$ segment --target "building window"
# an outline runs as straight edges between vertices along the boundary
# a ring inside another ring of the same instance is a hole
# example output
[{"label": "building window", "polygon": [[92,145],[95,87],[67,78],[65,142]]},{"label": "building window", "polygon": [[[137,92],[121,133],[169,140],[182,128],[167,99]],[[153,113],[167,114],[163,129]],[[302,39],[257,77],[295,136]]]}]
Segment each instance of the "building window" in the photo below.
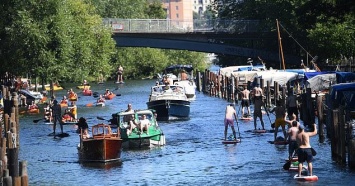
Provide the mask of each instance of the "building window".
[{"label": "building window", "polygon": [[176,17],[177,18],[179,18],[179,14],[177,12]]},{"label": "building window", "polygon": [[176,6],[176,10],[179,10],[178,6]]}]

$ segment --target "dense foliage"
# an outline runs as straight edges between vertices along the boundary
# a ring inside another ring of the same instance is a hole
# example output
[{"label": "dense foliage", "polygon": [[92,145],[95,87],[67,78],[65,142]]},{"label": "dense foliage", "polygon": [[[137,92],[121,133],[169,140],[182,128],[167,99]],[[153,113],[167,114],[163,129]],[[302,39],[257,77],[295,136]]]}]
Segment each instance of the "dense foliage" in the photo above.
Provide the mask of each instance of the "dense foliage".
[{"label": "dense foliage", "polygon": [[[276,33],[276,18],[281,24],[281,35],[284,52],[301,56],[305,59],[309,57],[319,56],[319,61],[323,62],[327,59],[337,64],[342,56],[349,57],[354,56],[355,46],[355,1],[343,0],[251,0],[236,1],[234,0],[226,0],[221,3],[216,2],[211,9],[218,12],[218,18],[225,19],[241,19],[262,20],[262,28]],[[268,44],[277,46],[277,42]],[[230,59],[220,61],[225,63]],[[278,40],[275,33],[275,41]],[[276,46],[269,46],[274,49]]]},{"label": "dense foliage", "polygon": [[[80,82],[84,79],[92,81],[102,75],[106,78],[114,77],[117,68],[120,64],[124,66],[127,77],[132,78],[151,76],[161,71],[168,65],[177,63],[192,64],[201,69],[205,69],[203,56],[205,54],[185,51],[179,52],[145,48],[115,48],[116,44],[112,38],[110,28],[105,27],[102,23],[102,18],[165,18],[166,14],[159,1],[135,0],[60,0],[2,0],[0,4],[0,61],[1,65],[0,74],[7,72],[22,76],[39,77],[48,81],[65,81]],[[174,61],[174,59],[186,59],[184,60]],[[178,56],[171,56],[172,52]]]}]

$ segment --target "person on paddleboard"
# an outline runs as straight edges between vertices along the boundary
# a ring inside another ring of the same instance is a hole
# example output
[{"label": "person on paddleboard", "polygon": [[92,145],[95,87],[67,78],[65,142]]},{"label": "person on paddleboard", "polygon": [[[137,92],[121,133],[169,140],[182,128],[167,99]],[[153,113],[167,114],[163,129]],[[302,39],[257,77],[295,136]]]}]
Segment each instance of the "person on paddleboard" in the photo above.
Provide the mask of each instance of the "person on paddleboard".
[{"label": "person on paddleboard", "polygon": [[306,132],[304,131],[304,127],[301,125],[299,125],[299,130],[297,136],[297,141],[299,145],[299,147],[297,151],[298,159],[299,163],[298,168],[298,176],[302,176],[301,175],[303,164],[306,160],[308,164],[309,176],[312,176],[313,174],[313,167],[312,162],[313,158],[312,151],[310,143],[309,137],[314,136],[317,134],[317,127],[315,123],[314,125],[314,131],[312,132]]},{"label": "person on paddleboard", "polygon": [[[299,123],[297,121],[293,121],[292,123],[292,127],[289,128],[288,133],[289,149],[288,147],[289,155],[289,160],[291,161],[294,154],[295,151],[296,152],[298,148],[297,137],[297,136],[299,129],[298,130]],[[296,153],[295,153],[296,156],[298,154]]]},{"label": "person on paddleboard", "polygon": [[234,136],[234,140],[236,140],[236,132],[234,126],[234,117],[237,120],[236,112],[234,108],[234,104],[230,104],[228,105],[227,105],[225,113],[224,126],[225,124],[224,136],[224,140],[228,139],[227,138],[227,134],[228,126],[230,126],[232,130]]},{"label": "person on paddleboard", "polygon": [[55,98],[53,101],[53,105],[51,109],[52,109],[53,123],[54,124],[53,127],[53,133],[55,137],[56,126],[57,122],[58,121],[60,125],[61,132],[63,135],[63,125],[61,119],[62,116],[61,111],[61,106],[59,105],[57,100]]},{"label": "person on paddleboard", "polygon": [[[243,88],[245,90],[241,91],[242,101],[241,100],[242,109],[242,117],[249,117],[250,115],[250,103],[249,98],[250,92],[247,88],[247,85],[244,85]],[[245,107],[247,109],[247,113],[245,116],[244,111]]]},{"label": "person on paddleboard", "polygon": [[253,117],[254,121],[254,130],[256,130],[257,123],[257,118],[259,118],[261,122],[262,127],[263,131],[264,129],[265,131],[264,124],[262,117],[262,108],[264,104],[263,101],[263,95],[262,90],[259,86],[259,84],[256,85],[258,86],[253,89],[253,93],[254,111]]},{"label": "person on paddleboard", "polygon": [[123,81],[123,68],[120,64],[119,67],[117,69],[117,82],[122,83]]},{"label": "person on paddleboard", "polygon": [[276,139],[279,127],[281,126],[284,135],[284,139],[286,142],[287,138],[287,135],[285,127],[286,125],[285,116],[286,118],[286,110],[284,106],[282,105],[280,100],[277,101],[277,106],[270,110],[270,113],[275,112],[276,117],[275,122],[275,128],[274,137],[274,141],[276,141]]}]

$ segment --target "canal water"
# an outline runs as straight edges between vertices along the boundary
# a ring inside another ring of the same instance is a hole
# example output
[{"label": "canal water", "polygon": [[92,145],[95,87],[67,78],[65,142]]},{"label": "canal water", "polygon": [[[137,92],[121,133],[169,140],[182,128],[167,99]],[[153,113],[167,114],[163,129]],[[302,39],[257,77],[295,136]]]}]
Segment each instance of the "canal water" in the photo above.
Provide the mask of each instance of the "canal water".
[{"label": "canal water", "polygon": [[[121,155],[122,163],[103,166],[99,164],[82,164],[78,162],[77,146],[79,142],[79,138],[75,131],[75,126],[64,126],[65,132],[70,133],[69,137],[58,139],[47,136],[52,130],[52,126],[46,125],[42,122],[34,123],[33,120],[40,119],[42,115],[25,115],[20,118],[20,159],[28,162],[29,185],[48,185],[52,186],[59,185],[137,185],[300,185],[292,178],[296,173],[283,170],[282,168],[288,155],[287,146],[276,146],[267,142],[273,139],[273,133],[255,134],[248,132],[253,129],[253,121],[245,122],[239,121],[236,129],[240,131],[241,143],[236,145],[225,145],[221,143],[224,127],[223,123],[225,108],[228,102],[222,99],[208,96],[197,92],[197,99],[191,103],[190,120],[180,121],[159,122],[166,137],[166,146],[140,150],[124,150]],[[111,114],[126,109],[128,103],[132,103],[134,109],[140,109],[147,108],[146,103],[149,97],[150,86],[154,84],[155,80],[134,80],[118,85],[108,81],[103,85],[92,85],[93,91],[103,93],[106,88],[120,95],[111,100],[107,101],[106,107],[91,107],[86,105],[95,102],[95,98],[86,96],[80,96],[80,90],[76,89],[74,84],[65,85],[66,89],[73,88],[78,92],[80,97],[78,103],[78,117],[86,117],[90,126],[104,121],[96,119],[98,116],[107,119],[111,119]],[[311,144],[318,153],[314,162],[314,174],[319,177],[319,181],[310,185],[354,185],[355,172],[336,164],[331,158],[329,141],[320,144],[317,137],[311,138]],[[270,122],[267,115],[262,115],[266,125],[266,129],[270,129]],[[64,95],[66,90],[56,92],[57,97]],[[270,120],[274,121],[274,115],[270,115]]]}]

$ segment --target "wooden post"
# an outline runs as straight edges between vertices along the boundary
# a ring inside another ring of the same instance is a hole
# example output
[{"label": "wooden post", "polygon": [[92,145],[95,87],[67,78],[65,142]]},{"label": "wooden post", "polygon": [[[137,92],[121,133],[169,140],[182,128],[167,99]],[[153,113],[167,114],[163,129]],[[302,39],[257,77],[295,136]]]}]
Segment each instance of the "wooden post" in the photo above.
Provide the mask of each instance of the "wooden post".
[{"label": "wooden post", "polygon": [[345,123],[344,107],[342,105],[339,110],[340,110],[338,117],[339,117],[338,130],[339,141],[338,142],[338,146],[339,162],[342,164],[346,164],[346,147],[345,143],[346,139],[345,125],[346,121]]},{"label": "wooden post", "polygon": [[267,83],[266,92],[266,99],[267,105],[270,109],[271,105],[271,91],[270,82],[269,81],[265,82]]},{"label": "wooden post", "polygon": [[274,82],[274,105],[276,105],[279,95],[279,85],[275,80]]},{"label": "wooden post", "polygon": [[27,161],[20,161],[20,172],[21,182],[21,186],[28,186],[28,181],[27,166]]},{"label": "wooden post", "polygon": [[353,169],[355,169],[355,139],[351,139],[349,142],[348,147],[348,166]]},{"label": "wooden post", "polygon": [[201,82],[201,72],[199,71],[197,71],[196,82],[197,85],[197,89],[200,93],[202,89]]},{"label": "wooden post", "polygon": [[323,96],[321,96],[317,95],[317,102],[318,118],[318,126],[319,142],[322,143],[323,143],[325,139],[324,134],[324,128],[323,126],[324,122],[323,113],[324,109],[323,104]]},{"label": "wooden post", "polygon": [[12,186],[13,185],[12,182],[12,178],[9,174],[9,170],[8,169],[4,169],[3,181],[3,185],[6,186]]},{"label": "wooden post", "polygon": [[332,130],[331,134],[332,132],[331,143],[331,150],[332,154],[331,152],[333,158],[337,158],[337,145],[339,136],[337,136],[338,124],[338,116],[339,112],[336,108],[336,110],[333,110],[333,124],[331,130]]}]

